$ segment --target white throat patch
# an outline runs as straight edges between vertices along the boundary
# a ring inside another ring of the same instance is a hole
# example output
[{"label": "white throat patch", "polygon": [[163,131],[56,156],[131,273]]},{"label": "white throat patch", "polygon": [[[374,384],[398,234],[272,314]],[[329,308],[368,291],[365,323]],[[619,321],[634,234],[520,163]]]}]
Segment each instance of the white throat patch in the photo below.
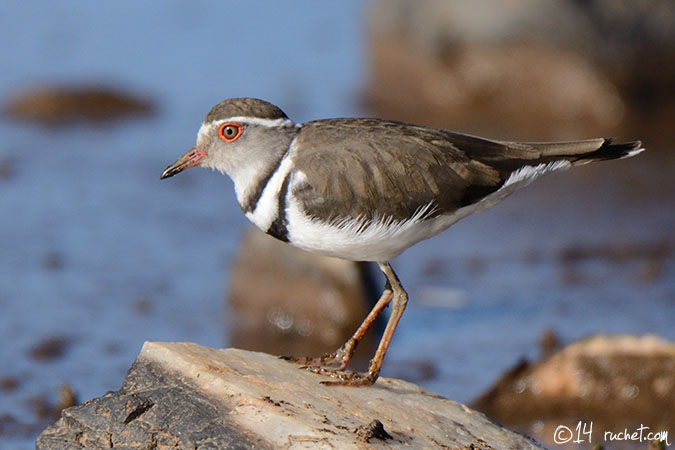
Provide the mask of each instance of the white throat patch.
[{"label": "white throat patch", "polygon": [[294,163],[292,159],[296,149],[295,138],[291,142],[288,152],[284,155],[279,164],[277,169],[267,183],[260,197],[254,210],[246,214],[247,218],[263,231],[267,231],[270,227],[272,223],[279,215],[279,197],[282,185],[284,181],[294,167]]}]

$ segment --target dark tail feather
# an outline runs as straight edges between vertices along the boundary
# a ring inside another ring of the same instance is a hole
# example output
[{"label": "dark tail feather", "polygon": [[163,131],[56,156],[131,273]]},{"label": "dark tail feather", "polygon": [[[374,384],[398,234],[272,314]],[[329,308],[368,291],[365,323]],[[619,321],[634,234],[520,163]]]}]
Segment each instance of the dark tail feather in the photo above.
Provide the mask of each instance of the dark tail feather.
[{"label": "dark tail feather", "polygon": [[636,155],[644,151],[641,141],[637,141],[622,143],[614,143],[612,138],[606,138],[600,147],[594,151],[581,156],[575,161],[595,160],[604,160],[628,158]]},{"label": "dark tail feather", "polygon": [[622,143],[614,143],[612,138],[599,138],[579,141],[548,143],[532,143],[528,145],[536,146],[541,151],[541,161],[561,159],[565,159],[575,164],[581,164],[596,160],[605,160],[626,158],[631,157],[636,155],[644,150],[641,141],[637,141]]},{"label": "dark tail feather", "polygon": [[597,138],[577,141],[543,143],[529,142],[500,142],[508,148],[504,153],[506,157],[486,159],[485,163],[498,170],[502,179],[506,180],[514,171],[526,166],[535,166],[541,164],[546,164],[564,160],[568,161],[573,165],[582,165],[594,161],[629,158],[645,151],[640,141],[621,143],[614,143],[612,138]]}]

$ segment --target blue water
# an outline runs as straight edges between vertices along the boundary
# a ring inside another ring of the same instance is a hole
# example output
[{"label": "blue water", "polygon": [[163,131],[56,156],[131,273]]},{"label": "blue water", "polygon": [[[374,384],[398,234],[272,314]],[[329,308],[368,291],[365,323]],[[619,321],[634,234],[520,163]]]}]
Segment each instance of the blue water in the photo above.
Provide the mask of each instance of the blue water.
[{"label": "blue water", "polygon": [[[0,120],[0,159],[11,166],[11,175],[0,180],[0,376],[19,379],[19,389],[0,391],[0,415],[10,414],[23,424],[37,423],[29,399],[42,395],[55,402],[59,383],[70,382],[82,400],[116,389],[145,340],[192,341],[217,348],[226,345],[224,294],[227,286],[227,268],[247,223],[235,200],[229,179],[204,170],[189,171],[167,183],[158,179],[163,168],[192,145],[201,120],[212,105],[229,96],[257,96],[279,105],[295,120],[367,114],[358,97],[367,84],[365,5],[357,0],[336,3],[298,2],[85,2],[5,1],[0,4],[0,101],[5,102],[16,90],[44,83],[111,83],[155,100],[159,109],[156,116],[93,126],[78,125],[60,129]],[[661,263],[657,280],[641,281],[642,261],[589,261],[577,267],[591,279],[572,284],[564,282],[564,268],[557,258],[561,248],[581,243],[667,243],[673,248],[673,204],[650,198],[645,202],[625,197],[636,188],[634,178],[662,167],[646,158],[636,173],[623,161],[612,170],[583,168],[573,173],[552,176],[495,209],[457,224],[451,231],[407,251],[393,263],[412,297],[385,363],[384,375],[406,374],[416,363],[429,363],[436,367],[437,377],[419,383],[455,400],[470,401],[521,356],[537,356],[537,337],[550,326],[567,341],[594,332],[651,332],[675,340],[672,309],[675,296],[675,265],[671,252]],[[28,358],[28,350],[45,337],[63,335],[72,341],[64,357],[41,362]],[[31,448],[38,428],[1,438],[0,448]],[[58,255],[62,268],[48,268],[49,255]],[[614,181],[594,182],[604,176],[620,177]]]}]

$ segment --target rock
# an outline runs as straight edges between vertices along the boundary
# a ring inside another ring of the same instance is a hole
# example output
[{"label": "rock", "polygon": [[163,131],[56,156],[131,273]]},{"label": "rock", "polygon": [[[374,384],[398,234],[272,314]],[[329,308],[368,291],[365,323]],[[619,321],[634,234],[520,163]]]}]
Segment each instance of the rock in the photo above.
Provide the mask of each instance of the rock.
[{"label": "rock", "polygon": [[11,392],[16,390],[21,384],[18,378],[11,376],[0,376],[0,391]]},{"label": "rock", "polygon": [[11,179],[15,174],[15,161],[8,157],[0,157],[0,181],[7,181]]},{"label": "rock", "polygon": [[154,110],[154,105],[150,100],[141,98],[116,88],[104,86],[51,86],[47,85],[30,88],[18,93],[6,103],[3,109],[6,116],[16,119],[33,121],[45,125],[61,125],[73,122],[102,122],[132,115],[148,115]]},{"label": "rock", "polygon": [[[634,336],[628,335],[606,336],[598,335],[572,344],[533,365],[523,361],[501,378],[496,385],[471,405],[499,422],[531,434],[545,444],[552,444],[553,430],[562,424],[573,430],[579,422],[593,423],[594,430],[619,431],[636,429],[642,425],[649,426],[652,431],[667,430],[672,437],[675,431],[675,343],[652,336]],[[603,436],[599,431],[595,436]]]},{"label": "rock", "polygon": [[[381,293],[380,288],[384,285],[374,281],[367,264],[326,257],[308,253],[277,240],[251,227],[245,235],[231,269],[228,299],[229,307],[228,316],[231,346],[248,350],[262,351],[278,355],[317,356],[334,350],[344,343],[357,328]],[[355,363],[367,361],[374,351],[376,332],[369,332],[360,344],[355,355]]]},{"label": "rock", "polygon": [[590,268],[599,261],[605,264],[608,271],[616,270],[616,266],[620,264],[633,264],[635,273],[633,278],[644,283],[656,283],[664,276],[667,263],[673,252],[672,244],[664,239],[648,242],[637,242],[623,241],[599,244],[589,244],[575,243],[566,245],[559,250],[557,257],[557,261],[560,268],[562,282],[567,285],[597,283],[603,282],[602,273]]},{"label": "rock", "polygon": [[62,358],[72,345],[72,339],[66,336],[60,335],[53,335],[43,339],[31,347],[28,352],[28,356],[33,359],[39,361],[50,361]]},{"label": "rock", "polygon": [[643,113],[656,114],[657,104],[668,112],[675,101],[675,67],[670,63],[675,57],[675,3],[668,0],[654,0],[640,3],[628,0],[539,2],[535,0],[488,0],[484,2],[431,0],[421,4],[413,0],[380,1],[374,3],[369,15],[371,78],[367,99],[377,115],[508,139],[562,139],[601,134],[615,134],[623,128],[627,113],[637,108]]},{"label": "rock", "polygon": [[377,115],[444,128],[458,129],[500,138],[519,139],[529,136],[539,140],[562,140],[581,135],[600,134],[618,124],[623,117],[624,103],[615,93],[615,88],[607,78],[578,56],[571,54],[554,54],[543,46],[515,43],[505,48],[486,47],[480,48],[459,47],[439,61],[417,50],[411,43],[399,38],[373,39],[371,47],[373,66],[367,101]]},{"label": "rock", "polygon": [[425,448],[541,449],[535,442],[491,422],[484,415],[404,381],[380,378],[375,385],[368,387],[332,387],[319,384],[322,377],[299,369],[297,365],[283,361],[274,356],[234,349],[216,350],[189,343],[146,343],[127,375],[121,389],[63,411],[61,419],[41,433],[36,442],[36,449],[105,448],[146,449],[151,448]]},{"label": "rock", "polygon": [[485,0],[478,4],[470,0],[457,0],[450,2],[443,0],[428,0],[421,4],[412,0],[381,0],[374,3],[369,15],[369,27],[375,34],[406,35],[421,51],[441,57],[448,48],[459,42],[490,45],[502,42],[533,41],[541,42],[553,49],[564,47],[569,48],[589,59],[612,65],[631,64],[649,44],[661,47],[650,52],[671,52],[675,41],[675,5],[669,0],[647,0],[640,2],[629,0],[595,0],[587,2],[567,1],[541,3],[537,0]]}]

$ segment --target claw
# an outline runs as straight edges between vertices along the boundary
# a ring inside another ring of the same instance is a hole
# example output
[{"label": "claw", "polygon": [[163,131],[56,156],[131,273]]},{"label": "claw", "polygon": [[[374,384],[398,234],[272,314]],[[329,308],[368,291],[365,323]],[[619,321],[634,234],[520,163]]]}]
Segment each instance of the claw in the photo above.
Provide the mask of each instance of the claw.
[{"label": "claw", "polygon": [[[320,384],[331,386],[368,386],[373,384],[377,378],[377,376],[373,374],[369,373],[353,373],[355,372],[345,373],[343,372],[339,375],[335,377],[339,380],[321,381]],[[329,374],[327,375],[334,376]]]},{"label": "claw", "polygon": [[281,356],[278,358],[289,362],[301,364],[311,364],[313,359],[314,358],[305,357],[285,356]]},{"label": "claw", "polygon": [[344,386],[363,386],[372,385],[377,378],[377,375],[369,372],[368,373],[346,372],[347,371],[318,366],[305,365],[299,367],[299,369],[306,370],[315,374],[323,375],[335,378],[335,380],[331,380],[321,381],[320,384],[331,386],[343,385]]},{"label": "claw", "polygon": [[336,366],[335,370],[344,370],[348,363],[351,355],[347,355],[341,348],[332,353],[325,354],[317,358],[305,357],[283,356],[279,357],[283,360],[300,364],[304,366],[319,367]]}]

